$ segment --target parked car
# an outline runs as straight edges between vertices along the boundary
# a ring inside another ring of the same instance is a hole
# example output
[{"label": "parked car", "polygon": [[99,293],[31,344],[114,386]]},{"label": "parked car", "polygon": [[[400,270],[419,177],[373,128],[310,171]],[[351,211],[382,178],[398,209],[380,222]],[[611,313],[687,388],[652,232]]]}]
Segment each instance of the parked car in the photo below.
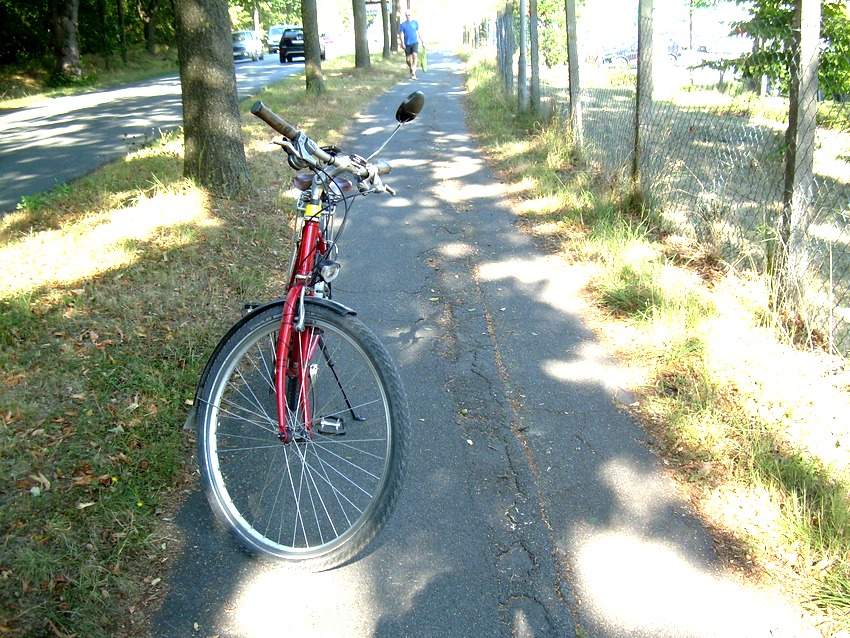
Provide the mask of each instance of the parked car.
[{"label": "parked car", "polygon": [[[300,27],[292,27],[284,30],[279,43],[279,58],[281,63],[288,62],[292,62],[295,57],[299,57],[304,58],[305,54],[304,46],[303,29]],[[326,57],[326,51],[325,42],[320,39],[320,56],[323,61]]]},{"label": "parked car", "polygon": [[269,27],[266,37],[266,42],[269,53],[277,53],[279,49],[279,45],[283,32],[287,28],[292,28],[288,25],[273,25]]},{"label": "parked car", "polygon": [[262,40],[254,31],[237,31],[232,33],[232,37],[233,55],[234,59],[249,59],[253,61],[263,59],[265,54]]},{"label": "parked car", "polygon": [[[608,49],[602,52],[602,63],[618,67],[633,67],[637,65],[638,51],[638,43],[632,45],[615,49]],[[668,39],[666,48],[668,57],[673,62],[677,61],[681,54],[681,49],[677,43],[671,39]]]},{"label": "parked car", "polygon": [[636,65],[638,49],[637,43],[630,46],[616,49],[609,49],[602,52],[602,63],[618,67],[624,67]]}]

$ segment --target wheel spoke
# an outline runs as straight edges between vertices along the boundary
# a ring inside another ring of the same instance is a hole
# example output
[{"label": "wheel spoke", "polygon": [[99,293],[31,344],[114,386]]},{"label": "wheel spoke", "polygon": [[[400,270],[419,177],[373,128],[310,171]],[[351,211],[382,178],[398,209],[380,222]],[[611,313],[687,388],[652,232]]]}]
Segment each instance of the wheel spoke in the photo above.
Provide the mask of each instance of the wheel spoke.
[{"label": "wheel spoke", "polygon": [[[292,354],[297,374],[286,379],[287,424],[294,434],[286,444],[279,439],[274,374],[280,311],[267,311],[250,318],[256,324],[233,336],[233,343],[223,347],[205,394],[199,397],[199,455],[211,503],[243,542],[254,551],[283,560],[337,563],[358,550],[378,531],[398,491],[403,433],[398,428],[407,418],[403,391],[383,347],[356,319],[309,306],[304,333],[294,333]],[[317,431],[321,421],[336,423],[343,434],[322,434]]]}]

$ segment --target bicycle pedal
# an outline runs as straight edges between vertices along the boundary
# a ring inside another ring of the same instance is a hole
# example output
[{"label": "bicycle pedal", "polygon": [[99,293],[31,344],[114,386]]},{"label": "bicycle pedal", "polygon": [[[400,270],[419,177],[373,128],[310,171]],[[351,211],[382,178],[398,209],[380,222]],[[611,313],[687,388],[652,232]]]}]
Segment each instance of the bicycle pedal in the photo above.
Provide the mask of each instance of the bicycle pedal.
[{"label": "bicycle pedal", "polygon": [[340,436],[346,434],[345,424],[342,419],[334,417],[321,417],[317,430],[320,434],[330,436]]}]

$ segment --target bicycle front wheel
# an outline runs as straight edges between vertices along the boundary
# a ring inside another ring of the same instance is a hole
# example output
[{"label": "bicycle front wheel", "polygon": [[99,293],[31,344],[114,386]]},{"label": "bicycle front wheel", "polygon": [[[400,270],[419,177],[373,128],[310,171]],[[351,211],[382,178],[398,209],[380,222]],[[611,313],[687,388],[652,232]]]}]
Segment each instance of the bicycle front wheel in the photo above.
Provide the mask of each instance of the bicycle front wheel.
[{"label": "bicycle front wheel", "polygon": [[408,423],[408,408],[400,378],[385,348],[370,330],[355,317],[309,302],[305,307],[305,332],[293,332],[292,359],[286,381],[286,401],[290,431],[287,443],[279,437],[274,378],[276,342],[281,320],[281,305],[258,312],[228,339],[211,365],[207,382],[199,393],[198,452],[204,487],[212,507],[250,552],[309,569],[327,569],[351,559],[371,541],[384,524],[398,495],[403,471]]}]

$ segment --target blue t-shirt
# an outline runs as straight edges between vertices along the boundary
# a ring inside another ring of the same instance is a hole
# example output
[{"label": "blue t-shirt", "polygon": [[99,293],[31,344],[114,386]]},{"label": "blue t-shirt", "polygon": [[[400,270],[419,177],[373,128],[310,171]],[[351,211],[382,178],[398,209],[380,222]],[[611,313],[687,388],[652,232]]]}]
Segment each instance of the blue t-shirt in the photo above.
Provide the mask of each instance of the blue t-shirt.
[{"label": "blue t-shirt", "polygon": [[399,32],[403,34],[404,45],[407,46],[415,44],[418,42],[418,22],[415,20],[409,20],[401,23],[399,30]]}]

